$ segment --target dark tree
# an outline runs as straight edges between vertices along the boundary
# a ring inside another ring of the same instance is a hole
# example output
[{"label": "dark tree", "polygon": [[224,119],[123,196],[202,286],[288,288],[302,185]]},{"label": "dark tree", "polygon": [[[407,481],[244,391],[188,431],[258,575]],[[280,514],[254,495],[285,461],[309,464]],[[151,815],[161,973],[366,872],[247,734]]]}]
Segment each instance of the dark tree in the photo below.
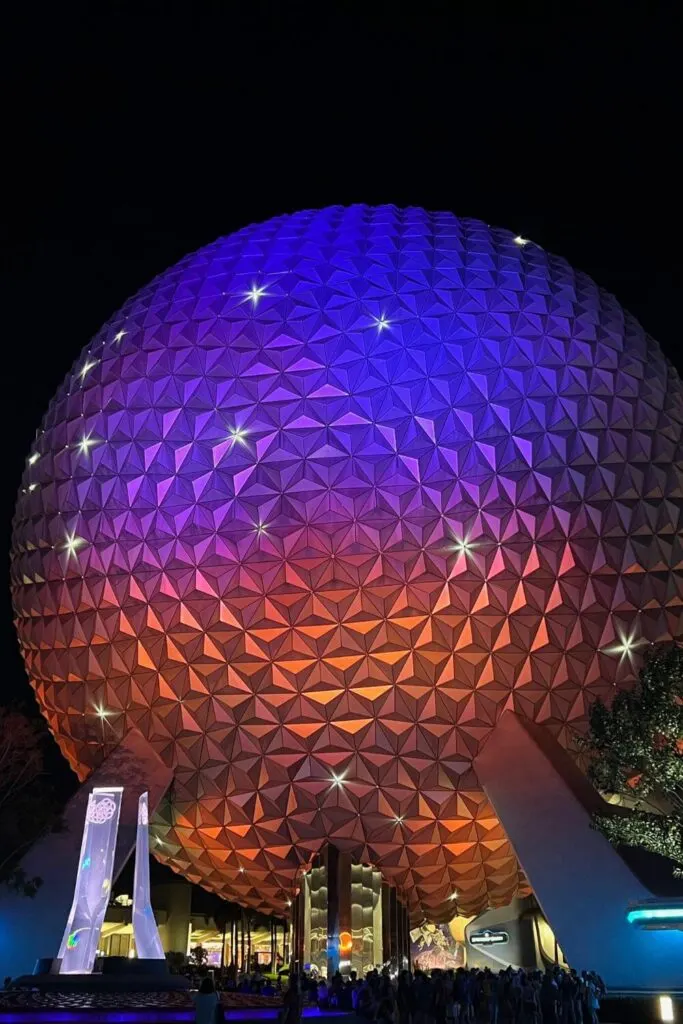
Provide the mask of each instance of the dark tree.
[{"label": "dark tree", "polygon": [[200,943],[190,951],[189,958],[193,966],[200,968],[205,967],[208,961],[208,953]]},{"label": "dark tree", "polygon": [[179,975],[183,974],[187,963],[187,958],[185,954],[179,951],[170,951],[165,954],[170,973],[174,975]]},{"label": "dark tree", "polygon": [[28,718],[20,709],[0,708],[0,885],[32,897],[43,881],[38,877],[27,877],[20,865],[21,859],[33,843],[43,835],[60,827],[60,809],[44,769],[44,753],[48,735],[43,720]]},{"label": "dark tree", "polygon": [[683,865],[683,649],[679,647],[653,648],[646,658],[636,683],[631,690],[618,692],[609,707],[599,700],[592,705],[585,747],[590,759],[589,774],[594,784],[605,794],[617,794],[632,811],[631,815],[597,816],[594,823],[612,843],[644,848]]}]

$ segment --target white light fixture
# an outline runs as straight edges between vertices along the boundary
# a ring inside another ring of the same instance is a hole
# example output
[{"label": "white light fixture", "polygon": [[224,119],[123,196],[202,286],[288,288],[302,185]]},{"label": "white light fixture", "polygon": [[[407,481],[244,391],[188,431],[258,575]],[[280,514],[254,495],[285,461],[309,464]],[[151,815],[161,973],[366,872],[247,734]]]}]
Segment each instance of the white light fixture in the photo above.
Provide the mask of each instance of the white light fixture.
[{"label": "white light fixture", "polygon": [[100,720],[105,721],[113,712],[107,709],[103,705],[95,705],[95,713]]},{"label": "white light fixture", "polygon": [[239,427],[235,427],[235,428],[229,431],[230,439],[237,443],[244,443],[247,433],[245,429]]},{"label": "white light fixture", "polygon": [[667,995],[661,995],[659,998],[659,1017],[662,1022],[675,1022],[674,1005],[671,996]]},{"label": "white light fixture", "polygon": [[40,456],[39,452],[33,452],[28,458],[28,464],[32,466],[39,460]]},{"label": "white light fixture", "polygon": [[254,308],[258,303],[259,299],[267,294],[264,286],[259,287],[254,284],[248,293],[246,293],[246,297],[253,302]]},{"label": "white light fixture", "polygon": [[344,784],[344,780],[346,772],[339,773],[332,772],[331,779],[331,783],[333,787],[342,788]]},{"label": "white light fixture", "polygon": [[34,483],[29,484],[28,489],[29,493],[30,492],[37,488],[38,484],[34,482]]},{"label": "white light fixture", "polygon": [[123,337],[128,333],[124,330],[120,330],[114,337],[114,339],[113,339],[115,343],[120,343]]},{"label": "white light fixture", "polygon": [[375,317],[375,323],[380,334],[382,331],[390,326],[391,322],[385,315],[386,314],[381,314],[380,317]]},{"label": "white light fixture", "polygon": [[404,820],[404,816],[400,815],[394,818],[394,822],[397,824],[401,824]]},{"label": "white light fixture", "polygon": [[448,898],[450,902],[455,902],[453,901],[457,900],[458,895],[457,891],[454,891]]},{"label": "white light fixture", "polygon": [[525,246],[529,243],[529,239],[526,238],[518,234],[513,240],[515,244],[521,247]]}]

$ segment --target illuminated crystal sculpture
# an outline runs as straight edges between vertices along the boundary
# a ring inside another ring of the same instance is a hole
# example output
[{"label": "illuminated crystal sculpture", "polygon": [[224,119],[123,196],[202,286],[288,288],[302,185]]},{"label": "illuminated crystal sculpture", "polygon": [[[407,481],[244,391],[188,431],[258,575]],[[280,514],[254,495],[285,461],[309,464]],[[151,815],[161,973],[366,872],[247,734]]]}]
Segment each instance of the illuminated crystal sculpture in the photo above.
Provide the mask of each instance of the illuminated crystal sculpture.
[{"label": "illuminated crystal sculpture", "polygon": [[534,720],[566,743],[591,698],[630,683],[646,643],[682,636],[683,390],[654,340],[594,281],[521,235],[443,213],[358,206],[297,213],[244,229],[183,259],[125,304],[83,350],[52,403],[28,460],[14,522],[12,568],[17,628],[30,679],[59,744],[82,780],[132,725],[141,731],[175,775],[173,818],[156,824],[154,854],[191,879],[245,905],[286,913],[304,867],[327,841],[378,868],[409,900],[413,914],[440,921],[510,902],[522,883],[513,849],[478,781],[472,762],[506,708]]},{"label": "illuminated crystal sculpture", "polygon": [[148,793],[146,792],[139,797],[135,858],[134,886],[132,920],[135,947],[138,958],[163,960],[165,957],[150,899],[148,817]]},{"label": "illuminated crystal sculpture", "polygon": [[89,795],[72,907],[59,952],[61,974],[91,974],[94,965],[102,926],[109,901],[122,795],[122,788],[95,788]]}]

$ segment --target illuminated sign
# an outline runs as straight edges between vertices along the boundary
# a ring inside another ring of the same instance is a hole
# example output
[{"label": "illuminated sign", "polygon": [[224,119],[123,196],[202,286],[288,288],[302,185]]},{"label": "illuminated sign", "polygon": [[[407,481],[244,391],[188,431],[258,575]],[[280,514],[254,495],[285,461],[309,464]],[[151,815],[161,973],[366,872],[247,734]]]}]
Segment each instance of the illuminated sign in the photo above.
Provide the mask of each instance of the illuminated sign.
[{"label": "illuminated sign", "polygon": [[480,931],[474,932],[469,935],[468,940],[471,945],[477,946],[500,945],[506,944],[509,940],[509,935],[506,931],[485,929]]}]

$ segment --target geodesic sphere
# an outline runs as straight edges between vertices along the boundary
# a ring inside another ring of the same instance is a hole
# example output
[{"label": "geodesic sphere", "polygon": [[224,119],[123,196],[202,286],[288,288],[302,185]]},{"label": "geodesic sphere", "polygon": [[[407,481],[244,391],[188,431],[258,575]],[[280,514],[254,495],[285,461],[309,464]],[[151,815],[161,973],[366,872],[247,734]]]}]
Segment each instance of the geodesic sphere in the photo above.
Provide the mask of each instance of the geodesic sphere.
[{"label": "geodesic sphere", "polygon": [[631,677],[643,644],[681,634],[681,383],[658,348],[613,297],[532,242],[447,213],[358,206],[301,212],[247,228],[189,255],[126,303],[80,355],[51,405],[26,466],[15,519],[12,566],[17,629],[31,682],[62,750],[83,779],[125,731],[135,726],[176,773],[172,815],[156,823],[157,855],[190,878],[245,904],[282,911],[295,889],[299,872],[326,839],[375,864],[405,892],[413,910],[436,920],[510,901],[522,883],[513,851],[477,781],[473,759],[506,708],[543,723],[563,741],[584,716],[587,698]]}]

